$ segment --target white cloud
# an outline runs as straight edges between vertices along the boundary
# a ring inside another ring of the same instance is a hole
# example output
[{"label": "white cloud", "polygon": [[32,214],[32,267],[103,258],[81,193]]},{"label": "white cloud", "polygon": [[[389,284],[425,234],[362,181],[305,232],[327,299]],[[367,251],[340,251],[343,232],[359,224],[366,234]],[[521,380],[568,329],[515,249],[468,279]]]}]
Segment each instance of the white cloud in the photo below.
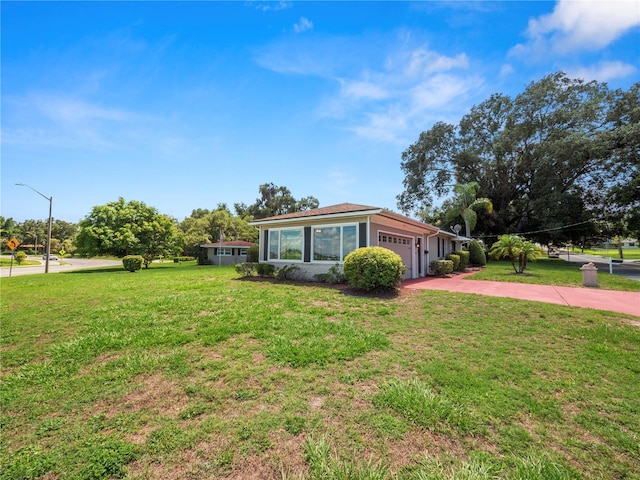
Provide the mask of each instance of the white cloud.
[{"label": "white cloud", "polygon": [[95,104],[72,98],[42,95],[35,95],[28,100],[34,107],[41,111],[50,119],[57,122],[83,124],[92,121],[101,121],[128,122],[134,120],[138,116],[125,110],[114,108],[108,108]]},{"label": "white cloud", "polygon": [[277,11],[287,9],[292,6],[292,2],[282,0],[278,2],[270,1],[263,2],[261,1],[252,1],[250,3],[255,5],[255,8],[264,12],[271,11]]},{"label": "white cloud", "polygon": [[390,94],[383,85],[379,85],[367,80],[357,80],[341,79],[340,82],[342,86],[341,96],[357,100],[368,100],[366,99],[377,100],[387,98]]},{"label": "white cloud", "polygon": [[406,143],[416,130],[422,130],[428,122],[445,115],[443,113],[455,108],[482,82],[474,75],[468,73],[469,61],[466,55],[445,56],[422,46],[414,49],[401,49],[389,54],[389,57],[379,69],[374,71],[370,69],[359,74],[360,77],[342,80],[342,87],[337,98],[331,104],[334,108],[328,111],[336,116],[341,115],[351,123],[347,128],[361,136],[377,141]]},{"label": "white cloud", "polygon": [[[484,84],[477,74],[470,72],[471,62],[465,53],[447,55],[433,50],[403,30],[392,38],[374,36],[362,38],[317,36],[277,42],[261,49],[256,56],[256,61],[263,67],[282,74],[294,74],[315,75],[334,83],[336,88],[319,103],[317,113],[323,117],[331,117],[346,130],[375,141],[405,143],[432,121],[451,118],[455,110],[456,116],[466,108],[470,94]],[[381,48],[370,48],[373,43]]]},{"label": "white cloud", "polygon": [[608,82],[615,79],[627,77],[636,73],[637,69],[635,66],[619,61],[605,61],[590,67],[578,67],[574,69],[567,69],[566,73],[572,78],[580,78],[588,81],[595,80],[603,82]]},{"label": "white cloud", "polygon": [[598,0],[594,1],[586,0],[559,0],[553,12],[530,20],[526,34],[528,38],[528,43],[516,45],[510,53],[520,56],[532,55],[539,58],[549,52],[560,55],[564,55],[583,50],[599,50],[606,47],[631,29],[640,25],[640,3],[636,0]]},{"label": "white cloud", "polygon": [[422,47],[408,53],[410,58],[406,67],[406,73],[409,75],[422,75],[445,71],[458,68],[468,68],[469,62],[466,54],[460,54],[454,57],[448,57],[429,50]]},{"label": "white cloud", "polygon": [[499,77],[502,78],[508,77],[508,76],[512,75],[515,71],[512,65],[510,64],[504,64],[501,68],[499,73]]},{"label": "white cloud", "polygon": [[108,107],[65,95],[47,94],[38,93],[4,99],[5,105],[13,120],[11,127],[3,131],[3,142],[14,145],[25,145],[29,146],[42,145],[60,148],[76,149],[108,149],[126,145],[125,137],[129,137],[132,128],[149,122],[152,117],[123,109]]},{"label": "white cloud", "polygon": [[305,17],[301,17],[298,22],[294,24],[294,29],[295,33],[302,33],[313,28],[313,23]]}]

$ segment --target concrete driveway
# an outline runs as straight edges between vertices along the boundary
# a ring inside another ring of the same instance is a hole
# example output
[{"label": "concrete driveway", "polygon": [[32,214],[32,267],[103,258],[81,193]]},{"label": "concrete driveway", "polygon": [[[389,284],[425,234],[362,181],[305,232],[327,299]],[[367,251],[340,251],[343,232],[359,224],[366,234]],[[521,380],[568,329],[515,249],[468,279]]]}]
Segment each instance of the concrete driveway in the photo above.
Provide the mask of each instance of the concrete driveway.
[{"label": "concrete driveway", "polygon": [[[49,261],[49,273],[57,273],[78,270],[105,267],[122,266],[122,262],[117,260],[67,258],[59,261]],[[27,259],[40,261],[42,265],[24,266],[17,266],[15,262],[13,268],[5,267],[0,268],[0,278],[11,277],[34,274],[43,274],[45,271],[45,265],[41,257],[31,256]]]}]

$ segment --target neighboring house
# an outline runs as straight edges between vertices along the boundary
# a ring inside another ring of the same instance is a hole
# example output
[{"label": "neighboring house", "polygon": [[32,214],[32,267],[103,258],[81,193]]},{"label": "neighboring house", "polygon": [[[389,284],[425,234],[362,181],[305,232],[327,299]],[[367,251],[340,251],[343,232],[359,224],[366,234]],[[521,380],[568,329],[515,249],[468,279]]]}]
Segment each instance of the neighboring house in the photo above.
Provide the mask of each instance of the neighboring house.
[{"label": "neighboring house", "polygon": [[255,243],[238,240],[234,241],[203,244],[199,246],[205,251],[205,256],[209,264],[216,265],[234,265],[234,264],[246,262],[247,250]]},{"label": "neighboring house", "polygon": [[406,267],[405,280],[429,275],[429,265],[432,260],[443,258],[449,253],[459,249],[465,239],[441,230],[436,227],[381,208],[348,203],[335,205],[256,220],[249,223],[259,229],[259,262],[273,264],[277,267],[289,264],[297,265],[303,270],[305,277],[311,279],[317,274],[325,273],[336,264],[342,264],[345,257],[352,251],[360,247],[379,246],[392,250],[400,255]]}]

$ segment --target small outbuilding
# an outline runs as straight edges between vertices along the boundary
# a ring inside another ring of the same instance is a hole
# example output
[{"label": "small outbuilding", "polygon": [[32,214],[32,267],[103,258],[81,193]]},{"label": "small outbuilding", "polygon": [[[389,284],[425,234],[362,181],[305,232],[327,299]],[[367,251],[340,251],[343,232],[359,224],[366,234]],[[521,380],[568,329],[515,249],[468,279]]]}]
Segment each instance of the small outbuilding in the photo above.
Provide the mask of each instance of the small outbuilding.
[{"label": "small outbuilding", "polygon": [[247,261],[247,251],[255,243],[239,240],[233,241],[202,244],[199,246],[204,250],[207,263],[214,265],[234,265],[238,263],[242,263]]},{"label": "small outbuilding", "polygon": [[336,264],[342,265],[345,257],[357,248],[373,246],[386,247],[401,256],[406,268],[405,279],[419,278],[430,274],[429,265],[431,261],[444,258],[447,254],[461,249],[461,244],[469,240],[430,225],[390,211],[383,208],[349,203],[335,205],[256,220],[249,223],[259,229],[259,263],[273,263],[277,268],[291,264],[298,266],[307,278],[312,279],[315,275],[325,273]]}]

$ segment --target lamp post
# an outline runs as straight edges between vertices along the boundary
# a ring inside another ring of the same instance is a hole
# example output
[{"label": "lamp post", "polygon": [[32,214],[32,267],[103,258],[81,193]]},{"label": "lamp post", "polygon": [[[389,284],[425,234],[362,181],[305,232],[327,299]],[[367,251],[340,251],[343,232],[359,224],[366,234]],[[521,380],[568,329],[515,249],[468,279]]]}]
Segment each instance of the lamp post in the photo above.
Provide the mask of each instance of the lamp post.
[{"label": "lamp post", "polygon": [[21,183],[17,183],[16,186],[22,186],[27,187],[36,193],[44,198],[49,201],[49,209],[48,226],[47,239],[46,252],[45,269],[45,273],[49,273],[49,264],[50,250],[51,240],[52,218],[52,196],[48,197],[46,196],[29,185]]}]

